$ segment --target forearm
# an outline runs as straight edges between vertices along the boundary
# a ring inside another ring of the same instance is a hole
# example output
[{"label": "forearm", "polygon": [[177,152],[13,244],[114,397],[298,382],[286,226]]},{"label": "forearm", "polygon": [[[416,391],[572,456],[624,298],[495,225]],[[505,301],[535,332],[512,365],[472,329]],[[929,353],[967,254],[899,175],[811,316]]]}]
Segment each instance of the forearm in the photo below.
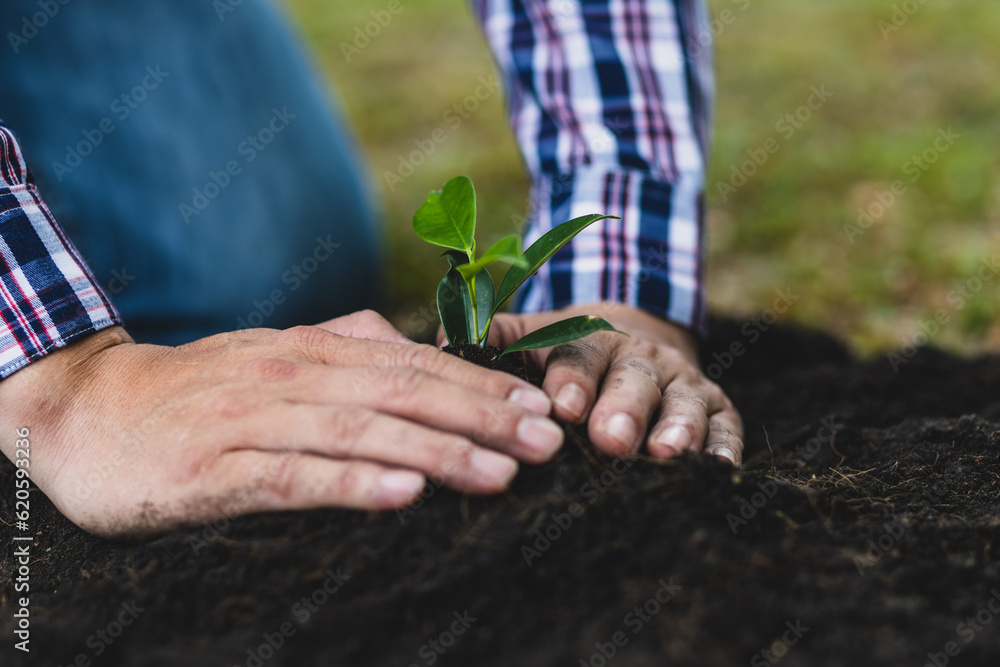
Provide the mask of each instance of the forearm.
[{"label": "forearm", "polygon": [[557,188],[549,188],[547,176],[542,178],[543,187],[535,193],[536,207],[526,243],[558,223],[584,214],[599,213],[617,216],[622,220],[601,221],[582,233],[537,274],[515,306],[522,312],[542,312],[549,309],[611,301],[629,305],[703,334],[706,309],[702,178],[695,175],[682,175],[676,183],[660,182],[647,173],[620,168],[585,167],[559,179]]},{"label": "forearm", "polygon": [[705,317],[704,266],[704,184],[712,88],[711,47],[694,37],[706,17],[701,0],[638,2],[626,13],[612,3],[588,3],[585,12],[579,4],[528,0],[512,10],[506,3],[474,2],[484,31],[502,69],[511,101],[511,123],[535,182],[527,236],[528,243],[559,223],[582,214],[599,212],[619,216],[622,221],[606,220],[585,230],[529,282],[517,306],[529,313],[601,300],[626,303],[701,332]]}]

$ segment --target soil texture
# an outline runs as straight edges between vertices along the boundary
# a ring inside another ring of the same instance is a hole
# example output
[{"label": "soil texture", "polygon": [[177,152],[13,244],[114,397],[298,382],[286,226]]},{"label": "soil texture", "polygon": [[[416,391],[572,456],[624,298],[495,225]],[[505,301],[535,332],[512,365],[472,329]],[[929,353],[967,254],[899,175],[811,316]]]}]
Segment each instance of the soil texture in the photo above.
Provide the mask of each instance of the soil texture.
[{"label": "soil texture", "polygon": [[[332,510],[232,518],[135,543],[110,543],[75,528],[36,490],[31,497],[30,587],[31,654],[13,650],[17,597],[11,582],[0,596],[0,665],[245,666],[295,666],[636,667],[672,665],[1000,665],[1000,356],[963,359],[923,348],[915,356],[860,362],[824,334],[775,326],[751,342],[738,321],[715,321],[703,361],[743,413],[746,429],[745,465],[738,471],[711,457],[618,461],[596,455],[580,429],[569,430],[565,451],[547,466],[524,466],[508,494],[470,498],[430,483],[422,500],[407,510],[377,514]],[[5,459],[0,467],[0,578],[17,578],[14,535],[14,467]],[[738,341],[746,351],[738,357],[728,352]]]}]

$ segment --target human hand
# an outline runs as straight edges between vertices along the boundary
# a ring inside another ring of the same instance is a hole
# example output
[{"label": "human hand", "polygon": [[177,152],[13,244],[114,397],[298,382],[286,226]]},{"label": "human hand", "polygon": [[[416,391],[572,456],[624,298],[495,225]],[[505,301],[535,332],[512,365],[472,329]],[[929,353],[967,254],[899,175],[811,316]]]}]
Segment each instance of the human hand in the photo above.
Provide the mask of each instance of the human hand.
[{"label": "human hand", "polygon": [[[159,531],[177,525],[260,511],[329,507],[380,509],[404,506],[415,500],[430,474],[456,489],[480,494],[504,490],[517,471],[517,461],[540,462],[550,459],[562,444],[562,430],[546,417],[552,404],[537,388],[508,374],[482,369],[428,346],[411,343],[378,316],[367,311],[312,327],[281,330],[254,329],[217,335],[175,348],[135,344],[122,328],[103,330],[29,365],[0,383],[0,430],[31,427],[31,477],[68,518],[89,531],[109,535]],[[2,437],[5,453],[13,460],[12,438]]]},{"label": "human hand", "polygon": [[679,326],[635,308],[608,302],[531,315],[496,315],[489,343],[503,347],[532,331],[561,319],[581,315],[599,315],[629,336],[613,332],[599,332],[563,346],[528,353],[546,372],[543,388],[553,401],[555,417],[573,423],[588,423],[588,435],[596,447],[611,455],[626,455],[636,452],[645,442],[651,455],[667,458],[686,450],[712,454],[737,465],[742,459],[742,421],[735,407],[721,389],[700,372],[695,341],[691,333]]}]

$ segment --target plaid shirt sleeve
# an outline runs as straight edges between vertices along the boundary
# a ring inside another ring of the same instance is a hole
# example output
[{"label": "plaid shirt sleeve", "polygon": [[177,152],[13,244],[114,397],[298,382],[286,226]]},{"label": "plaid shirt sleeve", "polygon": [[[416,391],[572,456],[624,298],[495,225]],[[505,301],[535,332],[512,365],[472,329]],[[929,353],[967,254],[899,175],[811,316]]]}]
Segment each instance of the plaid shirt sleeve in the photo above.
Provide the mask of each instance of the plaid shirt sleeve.
[{"label": "plaid shirt sleeve", "polygon": [[474,11],[500,66],[508,92],[508,115],[534,181],[526,238],[528,244],[556,224],[589,213],[609,213],[623,218],[595,223],[564,248],[523,289],[518,308],[526,313],[605,300],[628,303],[704,333],[705,311],[704,266],[705,238],[704,187],[713,86],[711,36],[703,0],[473,0]]},{"label": "plaid shirt sleeve", "polygon": [[39,196],[16,139],[7,127],[0,122],[0,379],[7,377],[31,362],[86,335],[121,322],[120,318]]}]

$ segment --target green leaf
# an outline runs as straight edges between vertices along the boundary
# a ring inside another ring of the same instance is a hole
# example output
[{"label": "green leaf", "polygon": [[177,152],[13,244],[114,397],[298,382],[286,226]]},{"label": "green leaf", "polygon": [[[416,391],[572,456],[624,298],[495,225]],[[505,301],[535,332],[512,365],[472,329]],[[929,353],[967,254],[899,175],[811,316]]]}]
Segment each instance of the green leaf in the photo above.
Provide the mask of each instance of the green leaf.
[{"label": "green leaf", "polygon": [[485,251],[481,257],[474,262],[459,266],[458,269],[466,279],[481,271],[489,264],[500,261],[508,262],[514,266],[527,267],[528,263],[523,254],[521,248],[522,241],[519,235],[515,234],[501,238]]},{"label": "green leaf", "polygon": [[527,267],[514,266],[507,272],[497,292],[497,296],[493,311],[495,313],[513,294],[522,284],[559,250],[581,231],[594,222],[606,218],[621,219],[615,216],[595,214],[576,218],[555,227],[546,233],[524,252],[524,257],[527,261]]},{"label": "green leaf", "polygon": [[479,328],[478,343],[480,346],[484,345],[488,332],[488,328],[490,324],[495,292],[495,287],[494,282],[488,271],[483,271],[475,275],[475,282],[477,302],[477,315]]},{"label": "green leaf", "polygon": [[415,232],[426,242],[447,248],[468,252],[474,249],[474,237],[476,218],[476,200],[474,188],[470,179],[465,176],[458,176],[448,181],[440,191],[430,192],[426,201],[414,214],[413,225]]},{"label": "green leaf", "polygon": [[467,343],[473,340],[470,334],[471,324],[468,314],[467,301],[470,297],[466,283],[457,270],[451,268],[440,282],[437,291],[437,306],[440,319],[449,343],[455,345],[463,342]]},{"label": "green leaf", "polygon": [[601,330],[617,331],[611,324],[602,318],[594,316],[580,316],[560,321],[541,328],[523,337],[509,346],[500,356],[513,352],[548,348],[574,341]]},{"label": "green leaf", "polygon": [[447,255],[451,268],[439,284],[437,295],[438,312],[449,343],[453,345],[461,343],[481,344],[485,337],[487,327],[489,323],[495,288],[492,278],[487,271],[476,275],[475,280],[479,333],[474,330],[472,312],[472,297],[468,284],[458,271],[458,267],[467,262],[467,258],[459,252],[449,251]]}]

